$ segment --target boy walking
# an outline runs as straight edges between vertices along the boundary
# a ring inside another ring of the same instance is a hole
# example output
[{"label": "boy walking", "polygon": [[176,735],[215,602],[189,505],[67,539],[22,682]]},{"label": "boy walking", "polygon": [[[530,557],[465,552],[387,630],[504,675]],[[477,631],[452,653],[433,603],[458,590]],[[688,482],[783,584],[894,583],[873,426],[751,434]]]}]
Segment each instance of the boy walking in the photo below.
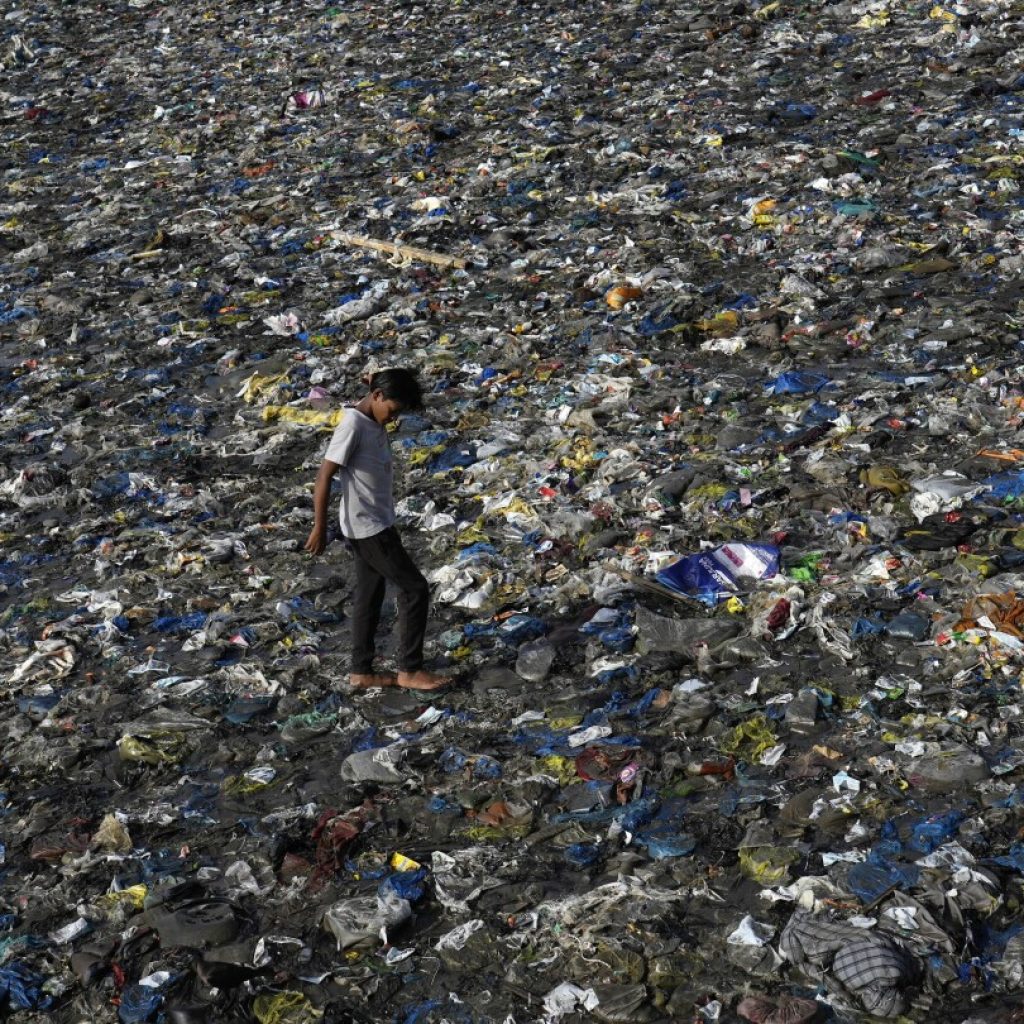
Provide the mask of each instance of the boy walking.
[{"label": "boy walking", "polygon": [[[341,486],[340,529],[355,557],[356,583],[350,611],[353,651],[349,683],[356,689],[393,686],[414,690],[435,690],[447,684],[448,679],[423,670],[423,648],[429,601],[429,585],[406,551],[394,526],[393,463],[385,426],[403,412],[422,409],[422,389],[413,371],[397,367],[375,373],[369,381],[369,392],[356,405],[348,407],[334,432],[316,480],[314,492],[314,525],[304,549],[315,556],[324,552],[327,541],[327,518],[332,478],[338,473]],[[374,673],[373,666],[376,634],[388,581],[398,589],[398,675]]]}]

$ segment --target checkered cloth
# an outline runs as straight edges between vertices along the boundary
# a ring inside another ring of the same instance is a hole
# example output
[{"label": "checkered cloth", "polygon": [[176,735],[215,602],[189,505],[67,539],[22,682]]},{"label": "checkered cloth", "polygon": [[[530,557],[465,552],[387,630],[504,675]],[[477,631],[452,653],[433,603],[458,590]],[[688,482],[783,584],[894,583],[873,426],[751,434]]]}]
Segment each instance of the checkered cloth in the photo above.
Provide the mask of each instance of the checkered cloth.
[{"label": "checkered cloth", "polygon": [[851,995],[860,1000],[866,1010],[878,1016],[893,1017],[902,1014],[910,1003],[905,990],[915,983],[920,973],[917,960],[888,936],[869,932],[800,910],[794,913],[780,937],[780,952],[795,964],[814,963],[826,968],[830,965],[835,980]]},{"label": "checkered cloth", "polygon": [[857,934],[857,930],[848,925],[822,917],[817,917],[808,911],[796,910],[780,936],[780,951],[788,959],[797,964],[809,961],[821,962],[837,952],[849,941],[852,933]]},{"label": "checkered cloth", "polygon": [[910,955],[893,941],[881,935],[874,935],[852,942],[837,953],[832,966],[835,977],[849,990],[859,997],[866,1010],[879,1016],[894,1017],[904,1012],[909,1004],[904,990],[918,978],[918,965]]}]

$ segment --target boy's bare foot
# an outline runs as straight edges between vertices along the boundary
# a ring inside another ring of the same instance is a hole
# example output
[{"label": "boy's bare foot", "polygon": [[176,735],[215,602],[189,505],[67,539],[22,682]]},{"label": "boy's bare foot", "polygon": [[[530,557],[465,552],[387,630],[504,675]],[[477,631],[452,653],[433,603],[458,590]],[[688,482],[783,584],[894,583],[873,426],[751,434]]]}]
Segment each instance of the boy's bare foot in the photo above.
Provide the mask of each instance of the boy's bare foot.
[{"label": "boy's bare foot", "polygon": [[368,689],[378,687],[393,687],[397,684],[395,675],[389,674],[356,674],[354,673],[349,675],[349,683],[355,689]]},{"label": "boy's bare foot", "polygon": [[450,678],[434,674],[423,670],[408,672],[399,671],[397,677],[397,685],[401,688],[422,691],[430,691],[442,688],[449,684]]}]

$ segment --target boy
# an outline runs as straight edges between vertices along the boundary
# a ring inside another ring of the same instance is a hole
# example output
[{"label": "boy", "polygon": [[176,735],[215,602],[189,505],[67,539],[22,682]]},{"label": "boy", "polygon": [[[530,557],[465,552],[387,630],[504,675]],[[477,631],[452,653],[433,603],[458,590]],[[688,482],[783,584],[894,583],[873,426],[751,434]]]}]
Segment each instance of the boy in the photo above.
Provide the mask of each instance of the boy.
[{"label": "boy", "polygon": [[[354,406],[347,407],[334,433],[316,480],[314,492],[314,526],[304,547],[309,554],[320,555],[327,544],[327,518],[332,477],[339,472],[341,488],[340,523],[342,533],[355,557],[356,582],[351,609],[351,624],[353,648],[350,682],[355,689],[388,686],[427,691],[446,686],[447,678],[423,671],[423,646],[429,602],[429,585],[406,551],[394,526],[393,469],[386,425],[403,412],[422,409],[422,389],[413,371],[396,367],[375,373],[369,381],[369,393]],[[398,675],[374,673],[375,637],[388,581],[398,588]]]}]

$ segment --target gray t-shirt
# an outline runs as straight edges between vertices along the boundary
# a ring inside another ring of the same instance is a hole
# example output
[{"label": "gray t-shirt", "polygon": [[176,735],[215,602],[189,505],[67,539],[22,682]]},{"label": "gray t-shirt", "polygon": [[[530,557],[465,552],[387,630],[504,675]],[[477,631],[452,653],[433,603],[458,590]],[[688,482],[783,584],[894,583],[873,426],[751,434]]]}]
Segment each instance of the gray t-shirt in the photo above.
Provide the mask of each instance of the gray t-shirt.
[{"label": "gray t-shirt", "polygon": [[394,525],[395,519],[393,492],[393,462],[386,430],[374,420],[353,408],[346,407],[325,454],[325,459],[340,466],[339,475],[341,489],[340,524],[342,534],[349,539],[360,539],[373,536]]}]

